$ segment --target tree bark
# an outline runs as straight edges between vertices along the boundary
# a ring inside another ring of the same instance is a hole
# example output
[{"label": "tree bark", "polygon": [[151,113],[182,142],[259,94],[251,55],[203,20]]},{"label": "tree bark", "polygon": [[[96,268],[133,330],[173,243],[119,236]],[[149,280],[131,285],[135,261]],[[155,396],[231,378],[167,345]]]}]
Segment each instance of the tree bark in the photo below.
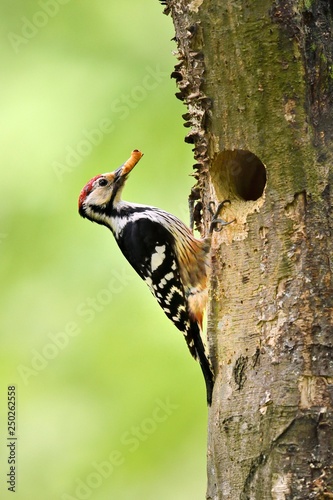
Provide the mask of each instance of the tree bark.
[{"label": "tree bark", "polygon": [[210,215],[207,209],[209,202],[229,199],[231,203],[223,208],[223,218],[234,222],[213,235],[208,326],[208,338],[216,375],[212,406],[209,412],[208,443],[208,478],[207,499],[315,499],[333,498],[333,345],[332,241],[333,109],[333,0],[166,0],[166,11],[171,13],[175,27],[179,61],[172,75],[177,80],[179,91],[177,95],[187,106],[185,126],[191,127],[185,140],[194,145],[196,185],[190,195],[195,204],[194,219],[204,235],[208,232]]}]

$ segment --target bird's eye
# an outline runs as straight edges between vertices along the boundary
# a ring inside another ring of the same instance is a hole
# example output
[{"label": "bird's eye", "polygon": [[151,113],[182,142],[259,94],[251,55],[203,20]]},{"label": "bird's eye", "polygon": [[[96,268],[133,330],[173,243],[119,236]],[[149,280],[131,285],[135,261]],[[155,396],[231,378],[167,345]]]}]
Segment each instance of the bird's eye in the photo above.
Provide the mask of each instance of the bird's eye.
[{"label": "bird's eye", "polygon": [[101,180],[100,178],[98,182],[99,186],[101,186],[102,187],[107,185],[108,183],[107,179],[103,178],[101,178]]}]

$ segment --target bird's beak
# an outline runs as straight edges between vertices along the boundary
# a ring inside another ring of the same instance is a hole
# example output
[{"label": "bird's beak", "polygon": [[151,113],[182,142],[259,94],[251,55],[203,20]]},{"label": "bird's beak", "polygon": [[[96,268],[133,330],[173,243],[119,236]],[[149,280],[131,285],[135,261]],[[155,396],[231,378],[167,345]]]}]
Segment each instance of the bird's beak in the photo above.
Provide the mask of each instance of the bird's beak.
[{"label": "bird's beak", "polygon": [[118,182],[121,178],[124,182],[126,180],[127,176],[139,161],[143,155],[143,153],[138,150],[133,150],[129,159],[122,165],[118,169],[114,171],[114,180]]}]

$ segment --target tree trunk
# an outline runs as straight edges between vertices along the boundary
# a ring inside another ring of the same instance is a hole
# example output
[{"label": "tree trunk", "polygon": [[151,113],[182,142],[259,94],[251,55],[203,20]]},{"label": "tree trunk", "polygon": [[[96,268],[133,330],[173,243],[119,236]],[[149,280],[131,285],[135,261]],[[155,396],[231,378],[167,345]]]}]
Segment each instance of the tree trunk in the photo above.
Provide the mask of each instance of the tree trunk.
[{"label": "tree trunk", "polygon": [[207,209],[209,202],[229,199],[231,203],[223,208],[222,218],[236,221],[213,235],[210,298],[208,314],[208,336],[216,377],[212,406],[209,412],[208,447],[208,499],[288,499],[333,498],[333,332],[332,254],[333,94],[333,0],[166,0],[165,4],[174,21],[179,61],[172,75],[177,80],[179,91],[177,95],[188,106],[185,126],[192,127],[185,140],[194,145],[196,185],[190,196],[196,202],[194,217],[203,234],[207,233],[210,215]]}]

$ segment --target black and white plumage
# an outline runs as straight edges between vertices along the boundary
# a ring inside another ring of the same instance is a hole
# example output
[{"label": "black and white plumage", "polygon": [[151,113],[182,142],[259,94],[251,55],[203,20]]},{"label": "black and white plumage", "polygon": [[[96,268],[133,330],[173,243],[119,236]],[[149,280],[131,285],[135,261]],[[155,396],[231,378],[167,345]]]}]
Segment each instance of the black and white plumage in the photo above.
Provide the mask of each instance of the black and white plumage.
[{"label": "black and white plumage", "polygon": [[200,240],[195,238],[190,230],[175,216],[155,207],[121,201],[121,193],[127,177],[130,172],[142,156],[141,152],[134,150],[129,160],[113,172],[96,176],[82,189],[79,199],[79,212],[81,216],[105,226],[111,230],[124,256],[148,286],[167,316],[184,335],[191,354],[200,363],[205,380],[207,393],[207,403],[211,404],[214,376],[202,338],[202,318],[207,299],[207,262],[210,245],[210,238]]}]

